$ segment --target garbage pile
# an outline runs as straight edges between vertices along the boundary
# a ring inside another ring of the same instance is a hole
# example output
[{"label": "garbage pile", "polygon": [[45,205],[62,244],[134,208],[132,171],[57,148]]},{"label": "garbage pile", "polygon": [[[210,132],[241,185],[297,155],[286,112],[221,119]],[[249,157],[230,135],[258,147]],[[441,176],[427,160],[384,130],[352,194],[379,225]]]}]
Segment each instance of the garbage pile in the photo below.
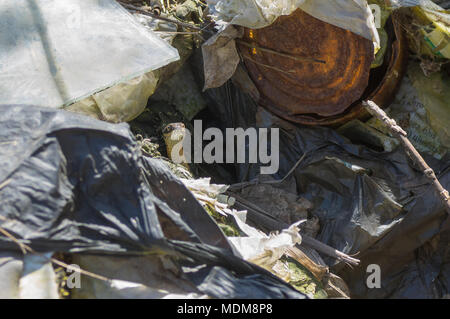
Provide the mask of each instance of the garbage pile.
[{"label": "garbage pile", "polygon": [[[112,0],[94,1],[4,0],[0,5],[0,73],[0,163],[0,298],[269,298],[444,298],[450,294],[449,212],[450,166],[450,96],[450,9],[447,1],[411,0],[290,0],[286,1],[190,0]],[[373,269],[381,269],[381,278],[367,279]],[[267,175],[267,158],[277,169]],[[202,157],[208,151],[214,160]],[[232,128],[237,135],[227,136]]]}]

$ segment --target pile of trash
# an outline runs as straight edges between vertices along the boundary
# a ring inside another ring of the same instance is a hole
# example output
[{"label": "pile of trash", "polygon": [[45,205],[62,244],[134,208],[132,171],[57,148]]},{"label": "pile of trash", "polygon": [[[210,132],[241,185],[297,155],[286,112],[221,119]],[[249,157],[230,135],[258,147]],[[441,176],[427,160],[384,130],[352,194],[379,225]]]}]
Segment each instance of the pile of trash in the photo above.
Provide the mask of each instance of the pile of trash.
[{"label": "pile of trash", "polygon": [[[119,0],[34,0],[4,0],[0,5],[0,73],[0,161],[0,298],[293,298],[442,298],[450,296],[449,208],[450,204],[450,116],[450,10],[448,1],[412,0],[246,0]],[[230,128],[245,135],[240,144],[227,139]],[[381,269],[381,277],[370,283],[371,269]],[[278,169],[265,175],[268,157]],[[215,160],[199,159],[209,149]],[[384,110],[373,114],[373,104]],[[273,150],[262,157],[264,147]]]}]

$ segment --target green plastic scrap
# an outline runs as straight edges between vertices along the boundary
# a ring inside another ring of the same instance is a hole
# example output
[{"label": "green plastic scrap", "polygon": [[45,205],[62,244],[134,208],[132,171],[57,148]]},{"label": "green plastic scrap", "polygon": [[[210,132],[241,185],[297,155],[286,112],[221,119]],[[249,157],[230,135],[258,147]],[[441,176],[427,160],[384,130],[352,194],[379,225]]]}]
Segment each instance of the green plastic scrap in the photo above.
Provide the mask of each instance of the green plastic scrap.
[{"label": "green plastic scrap", "polygon": [[328,296],[324,289],[322,284],[303,266],[299,263],[293,259],[289,257],[283,257],[282,261],[287,264],[289,269],[290,275],[289,283],[295,288],[301,292],[313,297],[315,299],[323,299],[328,297]]}]

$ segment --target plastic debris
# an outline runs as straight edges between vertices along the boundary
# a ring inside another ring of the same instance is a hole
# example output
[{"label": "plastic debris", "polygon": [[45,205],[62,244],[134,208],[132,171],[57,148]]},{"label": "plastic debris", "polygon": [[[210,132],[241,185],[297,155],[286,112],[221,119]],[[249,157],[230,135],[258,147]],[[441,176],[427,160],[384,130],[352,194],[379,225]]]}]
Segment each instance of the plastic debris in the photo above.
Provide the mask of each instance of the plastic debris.
[{"label": "plastic debris", "polygon": [[[58,108],[66,106],[93,95],[92,99],[72,108],[77,110],[88,109],[88,113],[93,113],[104,119],[115,121],[129,120],[136,116],[144,109],[147,100],[156,87],[155,75],[146,76],[142,75],[179,59],[178,52],[155,34],[143,27],[115,1],[107,0],[100,2],[94,0],[80,1],[48,1],[6,0],[1,3],[0,7],[4,15],[1,22],[2,34],[0,41],[0,71],[3,75],[0,85],[0,99],[2,104],[23,104]],[[107,90],[96,95],[100,91],[131,80],[128,84],[121,84],[116,88]]]},{"label": "plastic debris", "polygon": [[39,255],[27,255],[23,256],[21,253],[3,250],[0,254],[0,299],[13,299],[17,298],[28,299],[59,299],[56,277],[53,269],[52,264],[49,260],[51,254]]},{"label": "plastic debris", "polygon": [[[255,102],[247,98],[229,82],[224,87],[207,91],[209,97],[216,102],[208,105],[211,110],[210,116],[220,116],[223,123],[220,128],[255,125],[262,127],[281,127],[280,142],[280,171],[271,178],[282,180],[290,171],[294,170],[286,181],[286,185],[295,185],[284,189],[309,200],[314,205],[310,215],[318,217],[321,227],[316,239],[349,255],[357,254],[362,264],[348,269],[343,262],[324,257],[324,261],[330,266],[330,271],[342,277],[349,287],[352,297],[369,298],[386,298],[396,291],[404,296],[415,296],[415,285],[406,285],[400,293],[394,279],[399,273],[406,275],[402,270],[407,265],[415,263],[414,251],[443,231],[442,227],[447,215],[438,196],[428,183],[426,178],[411,165],[408,156],[398,147],[389,152],[382,152],[361,144],[354,144],[330,128],[318,128],[298,127],[278,118],[261,108],[257,108],[256,114],[249,111],[255,108]],[[368,288],[365,283],[367,265],[378,264],[384,271],[383,289],[375,291]],[[236,180],[241,183],[258,181],[259,172],[258,164],[242,164],[236,166]],[[441,182],[445,188],[449,188],[450,182],[447,166],[448,153],[440,161],[426,158],[438,175]],[[448,288],[440,288],[444,296]],[[425,276],[426,268],[420,273]]]},{"label": "plastic debris", "polygon": [[[304,295],[268,272],[235,256],[229,243],[217,225],[180,181],[168,169],[162,161],[142,157],[138,147],[126,124],[115,125],[67,112],[36,107],[0,105],[0,140],[12,143],[0,143],[0,199],[2,206],[0,217],[0,232],[14,236],[0,236],[0,246],[2,250],[21,251],[24,244],[32,252],[45,252],[105,254],[144,256],[152,252],[156,260],[170,258],[180,276],[197,287],[195,292],[218,298],[304,298]],[[12,156],[17,161],[7,161]],[[233,287],[227,291],[221,287]],[[173,201],[174,195],[181,200]],[[95,279],[106,277],[102,274]]]},{"label": "plastic debris", "polygon": [[[0,298],[97,298],[182,299],[186,306],[189,299],[422,298],[448,298],[450,291],[449,210],[450,166],[448,31],[450,1],[410,0],[246,0],[149,0],[94,0],[58,2],[54,0],[6,0],[0,5],[4,18],[0,22],[6,32],[0,39],[0,104],[0,126]],[[269,175],[261,174],[262,160],[233,163],[228,159],[229,137],[223,139],[223,152],[215,146],[216,163],[178,163],[190,151],[177,148],[185,137],[194,137],[194,155],[203,147],[196,135],[209,128],[226,136],[229,128],[243,129],[245,134],[270,132],[270,140],[244,138],[246,160],[254,150],[271,149],[280,169]],[[380,289],[373,289],[366,279],[374,265],[381,268]],[[201,132],[195,130],[198,120],[202,120]],[[226,164],[216,160],[224,154]]]},{"label": "plastic debris", "polygon": [[[448,82],[444,74],[435,73],[430,77],[426,77],[417,63],[411,63],[408,68],[407,76],[405,77],[393,103],[387,110],[388,114],[396,120],[407,131],[410,138],[415,147],[421,152],[427,153],[439,159],[444,158],[448,151],[450,146],[448,127],[445,123],[449,123],[450,119],[448,116],[448,105],[446,95],[450,90]],[[377,119],[372,119],[367,122],[371,126],[382,132],[388,133]],[[397,143],[393,142],[386,136],[386,140],[387,144],[382,147],[387,151],[392,150]]]},{"label": "plastic debris", "polygon": [[342,0],[280,0],[276,1],[264,0],[255,0],[245,1],[233,0],[229,1],[219,0],[207,0],[213,17],[219,23],[221,21],[250,28],[257,29],[269,26],[279,17],[283,15],[289,15],[299,8],[316,18],[341,28],[349,30],[370,40],[372,40],[379,45],[379,40],[372,11],[365,0],[348,1]]}]

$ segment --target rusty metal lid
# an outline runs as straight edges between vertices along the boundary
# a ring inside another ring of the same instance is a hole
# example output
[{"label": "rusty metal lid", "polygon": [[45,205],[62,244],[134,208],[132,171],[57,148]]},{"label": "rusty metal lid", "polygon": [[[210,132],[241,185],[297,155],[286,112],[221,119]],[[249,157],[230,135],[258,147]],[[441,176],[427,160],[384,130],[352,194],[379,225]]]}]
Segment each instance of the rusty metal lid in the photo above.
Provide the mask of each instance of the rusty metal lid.
[{"label": "rusty metal lid", "polygon": [[371,64],[374,58],[373,42],[351,32],[321,21],[298,9],[292,15],[279,17],[271,26],[259,30],[245,29],[245,36],[238,44],[239,49],[249,73],[261,95],[260,104],[276,114],[284,118],[294,117],[303,114],[324,117],[333,116],[345,112],[347,108],[360,98],[368,85]]}]

